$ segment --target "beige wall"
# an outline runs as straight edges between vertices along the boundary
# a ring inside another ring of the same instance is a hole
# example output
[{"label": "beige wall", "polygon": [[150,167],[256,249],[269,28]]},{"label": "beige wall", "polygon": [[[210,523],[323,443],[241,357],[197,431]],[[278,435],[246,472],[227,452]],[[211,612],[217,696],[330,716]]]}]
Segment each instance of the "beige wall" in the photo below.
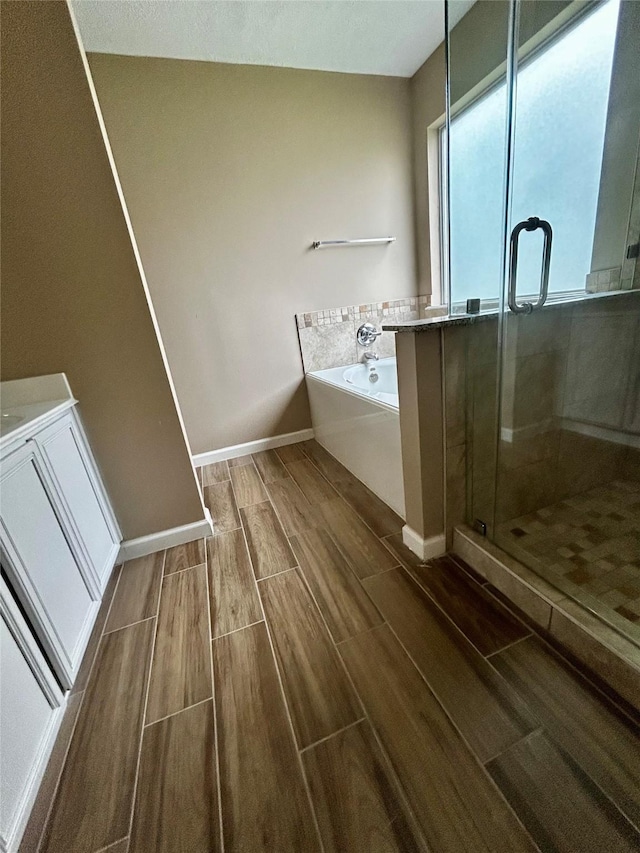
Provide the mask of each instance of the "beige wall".
[{"label": "beige wall", "polygon": [[[433,292],[431,271],[432,267],[430,236],[430,205],[435,216],[437,212],[433,207],[434,195],[438,188],[430,188],[427,154],[427,134],[429,126],[445,115],[445,81],[446,77],[444,48],[442,44],[427,60],[411,79],[412,123],[415,191],[415,222],[418,265],[418,288],[421,293],[429,294]],[[434,258],[434,267],[438,261]]]},{"label": "beige wall", "polygon": [[67,7],[62,2],[23,2],[2,2],[2,380],[66,371],[125,538],[133,538],[202,519],[202,504],[152,322]]},{"label": "beige wall", "polygon": [[[410,83],[404,79],[176,60],[90,55],[90,64],[172,369],[192,448],[197,453],[311,426],[294,314],[300,312],[416,295],[411,148]],[[312,240],[390,235],[399,239],[388,247],[309,251]]]}]

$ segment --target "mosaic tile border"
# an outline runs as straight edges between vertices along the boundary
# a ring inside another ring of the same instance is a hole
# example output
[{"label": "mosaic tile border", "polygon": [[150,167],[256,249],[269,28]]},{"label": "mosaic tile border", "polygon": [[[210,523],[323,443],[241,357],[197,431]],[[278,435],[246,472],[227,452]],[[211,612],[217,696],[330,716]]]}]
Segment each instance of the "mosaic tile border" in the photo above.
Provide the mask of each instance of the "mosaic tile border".
[{"label": "mosaic tile border", "polygon": [[418,313],[418,319],[422,318],[422,314],[430,305],[430,296],[420,295],[421,296],[392,300],[388,300],[336,308],[296,314],[297,329],[301,329],[319,326],[334,325],[360,319],[369,319],[371,315],[376,313],[382,317],[391,316],[398,318],[398,315]]}]

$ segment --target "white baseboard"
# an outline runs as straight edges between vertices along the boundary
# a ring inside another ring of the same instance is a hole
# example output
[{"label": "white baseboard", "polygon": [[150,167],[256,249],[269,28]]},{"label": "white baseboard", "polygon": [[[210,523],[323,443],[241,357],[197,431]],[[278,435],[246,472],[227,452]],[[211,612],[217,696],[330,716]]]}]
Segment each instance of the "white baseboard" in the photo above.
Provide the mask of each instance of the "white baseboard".
[{"label": "white baseboard", "polygon": [[199,467],[216,462],[231,459],[265,450],[276,448],[314,438],[314,429],[306,429],[295,432],[288,433],[222,448],[218,450],[201,453],[193,455],[192,460],[195,467]]},{"label": "white baseboard", "polygon": [[402,535],[403,543],[415,554],[422,560],[427,560],[435,557],[444,555],[446,552],[446,537],[444,532],[435,536],[424,539],[417,534],[411,527],[405,524],[402,530]]},{"label": "white baseboard", "polygon": [[117,562],[122,562],[153,553],[160,550],[189,542],[201,538],[213,535],[213,526],[210,511],[205,507],[205,518],[199,521],[129,540],[122,541]]}]

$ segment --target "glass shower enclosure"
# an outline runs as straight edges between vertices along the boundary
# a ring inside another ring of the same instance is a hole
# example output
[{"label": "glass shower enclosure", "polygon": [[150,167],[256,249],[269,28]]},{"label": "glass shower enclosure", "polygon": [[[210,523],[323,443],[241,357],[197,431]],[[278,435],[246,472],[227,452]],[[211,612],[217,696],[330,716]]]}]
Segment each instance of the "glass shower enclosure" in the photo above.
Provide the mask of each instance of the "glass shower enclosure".
[{"label": "glass shower enclosure", "polygon": [[479,0],[447,34],[448,94],[443,163],[449,248],[446,274],[450,311],[465,312],[467,299],[481,299],[481,318],[473,327],[467,358],[467,520],[502,549],[640,645],[640,259],[640,3],[630,0],[556,2],[552,0]]}]

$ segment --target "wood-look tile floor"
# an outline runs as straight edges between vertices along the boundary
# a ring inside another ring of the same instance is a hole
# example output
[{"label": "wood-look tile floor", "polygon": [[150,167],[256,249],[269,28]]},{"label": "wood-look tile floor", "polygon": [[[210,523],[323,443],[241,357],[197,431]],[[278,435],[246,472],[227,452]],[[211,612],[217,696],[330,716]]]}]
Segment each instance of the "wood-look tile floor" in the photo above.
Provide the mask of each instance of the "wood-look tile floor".
[{"label": "wood-look tile floor", "polygon": [[73,709],[75,728],[39,848],[44,853],[166,853],[325,851],[376,853],[380,851],[627,851],[640,850],[640,734],[636,720],[606,697],[493,596],[491,588],[469,568],[449,556],[423,564],[401,544],[402,521],[314,441],[201,468],[204,496],[214,515],[215,537],[125,563],[98,632]]}]

